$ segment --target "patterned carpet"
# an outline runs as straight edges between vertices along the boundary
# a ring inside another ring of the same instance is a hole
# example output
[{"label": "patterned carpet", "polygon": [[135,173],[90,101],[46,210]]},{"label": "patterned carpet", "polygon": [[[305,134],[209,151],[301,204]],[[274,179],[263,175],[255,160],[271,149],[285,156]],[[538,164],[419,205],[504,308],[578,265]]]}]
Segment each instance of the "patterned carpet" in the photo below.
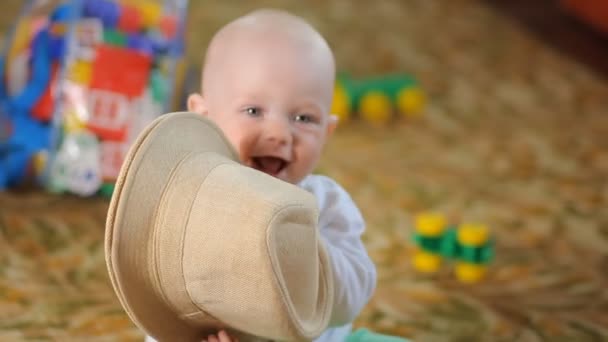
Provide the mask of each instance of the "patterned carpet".
[{"label": "patterned carpet", "polygon": [[[357,76],[404,70],[419,78],[430,99],[424,117],[418,120],[401,120],[387,127],[374,127],[357,121],[343,125],[332,139],[319,170],[337,179],[349,190],[369,223],[364,240],[379,271],[378,289],[355,325],[423,341],[608,341],[608,124],[608,82],[557,53],[479,1],[401,0],[370,2],[341,0],[304,2],[255,1],[235,9],[234,2],[216,1],[197,2],[192,6],[189,36],[189,58],[196,60],[211,33],[225,21],[259,4],[284,7],[311,20],[326,36],[335,49],[339,66]],[[142,336],[122,310],[111,289],[105,268],[102,240],[107,200],[52,196],[35,191],[0,194],[0,341],[139,341]],[[410,242],[413,215],[424,210],[438,210],[458,221],[480,221],[491,227],[496,238],[496,261],[490,265],[485,281],[474,285],[458,283],[448,267],[435,276],[419,275],[411,266],[412,246]]]}]

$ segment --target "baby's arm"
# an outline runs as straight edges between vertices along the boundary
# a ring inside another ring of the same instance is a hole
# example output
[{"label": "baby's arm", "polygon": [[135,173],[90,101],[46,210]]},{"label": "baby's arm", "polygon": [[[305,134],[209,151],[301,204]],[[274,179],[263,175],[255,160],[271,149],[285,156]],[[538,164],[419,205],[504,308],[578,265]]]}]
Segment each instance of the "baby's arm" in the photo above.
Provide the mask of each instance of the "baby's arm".
[{"label": "baby's arm", "polygon": [[361,235],[364,231],[365,224],[360,212],[346,191],[331,179],[321,176],[315,176],[314,182],[319,182],[321,186],[315,186],[311,189],[317,199],[320,210],[320,233],[330,257],[333,270],[335,292],[334,297],[334,308],[330,322],[332,326],[342,325],[352,322],[359,314],[370,298],[376,286],[376,270],[361,240]]}]

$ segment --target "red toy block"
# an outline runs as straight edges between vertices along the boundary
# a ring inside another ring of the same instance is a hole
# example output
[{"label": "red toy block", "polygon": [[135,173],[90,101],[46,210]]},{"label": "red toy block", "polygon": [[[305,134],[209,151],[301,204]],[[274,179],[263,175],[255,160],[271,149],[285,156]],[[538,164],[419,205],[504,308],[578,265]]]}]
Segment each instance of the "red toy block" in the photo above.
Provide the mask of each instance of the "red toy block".
[{"label": "red toy block", "polygon": [[143,92],[148,82],[152,61],[150,57],[142,53],[129,49],[104,44],[100,44],[97,48],[95,60],[93,66],[90,88],[105,90],[125,95],[129,99],[140,96]]},{"label": "red toy block", "polygon": [[127,129],[129,110],[129,101],[124,95],[109,91],[95,89],[91,89],[88,94],[87,105],[90,115],[87,124],[87,128],[93,132],[103,140],[110,141],[123,141],[127,134]]},{"label": "red toy block", "polygon": [[50,122],[53,113],[55,98],[54,93],[56,89],[59,67],[58,63],[53,63],[51,70],[51,77],[49,82],[44,92],[40,97],[32,108],[31,112],[31,116],[43,122]]},{"label": "red toy block", "polygon": [[137,7],[127,5],[123,5],[120,10],[121,11],[118,23],[118,29],[128,33],[135,33],[141,29],[143,25],[142,15]]},{"label": "red toy block", "polygon": [[178,23],[176,17],[174,16],[164,16],[161,18],[160,25],[159,23],[161,32],[165,35],[165,37],[169,39],[173,39],[177,33],[177,27]]}]

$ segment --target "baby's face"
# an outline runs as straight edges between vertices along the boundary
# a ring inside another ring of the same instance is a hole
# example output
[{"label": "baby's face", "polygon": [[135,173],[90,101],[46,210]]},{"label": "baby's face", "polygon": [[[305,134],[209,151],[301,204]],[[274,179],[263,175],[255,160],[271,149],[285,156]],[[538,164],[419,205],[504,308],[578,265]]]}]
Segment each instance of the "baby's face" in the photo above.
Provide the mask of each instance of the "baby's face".
[{"label": "baby's face", "polygon": [[204,85],[205,89],[202,95],[192,95],[189,101],[189,109],[206,115],[220,127],[237,151],[243,164],[288,182],[296,184],[312,171],[318,161],[327,138],[335,126],[335,117],[328,115],[333,89],[333,73],[328,71],[315,56],[305,56],[295,53],[290,53],[279,47],[251,45],[237,60],[227,60],[214,69],[213,81]]}]

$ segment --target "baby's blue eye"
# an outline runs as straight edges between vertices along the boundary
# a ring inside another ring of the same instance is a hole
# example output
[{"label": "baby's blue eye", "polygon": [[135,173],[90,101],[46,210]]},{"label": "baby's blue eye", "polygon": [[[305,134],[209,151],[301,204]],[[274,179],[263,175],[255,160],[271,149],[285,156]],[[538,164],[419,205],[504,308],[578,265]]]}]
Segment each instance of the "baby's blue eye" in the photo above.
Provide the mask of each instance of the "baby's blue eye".
[{"label": "baby's blue eye", "polygon": [[298,122],[306,123],[310,123],[314,122],[314,118],[310,115],[306,114],[300,114],[295,116],[295,121]]},{"label": "baby's blue eye", "polygon": [[260,110],[259,108],[255,107],[249,107],[247,108],[246,109],[246,113],[251,116],[259,116],[261,111]]}]

